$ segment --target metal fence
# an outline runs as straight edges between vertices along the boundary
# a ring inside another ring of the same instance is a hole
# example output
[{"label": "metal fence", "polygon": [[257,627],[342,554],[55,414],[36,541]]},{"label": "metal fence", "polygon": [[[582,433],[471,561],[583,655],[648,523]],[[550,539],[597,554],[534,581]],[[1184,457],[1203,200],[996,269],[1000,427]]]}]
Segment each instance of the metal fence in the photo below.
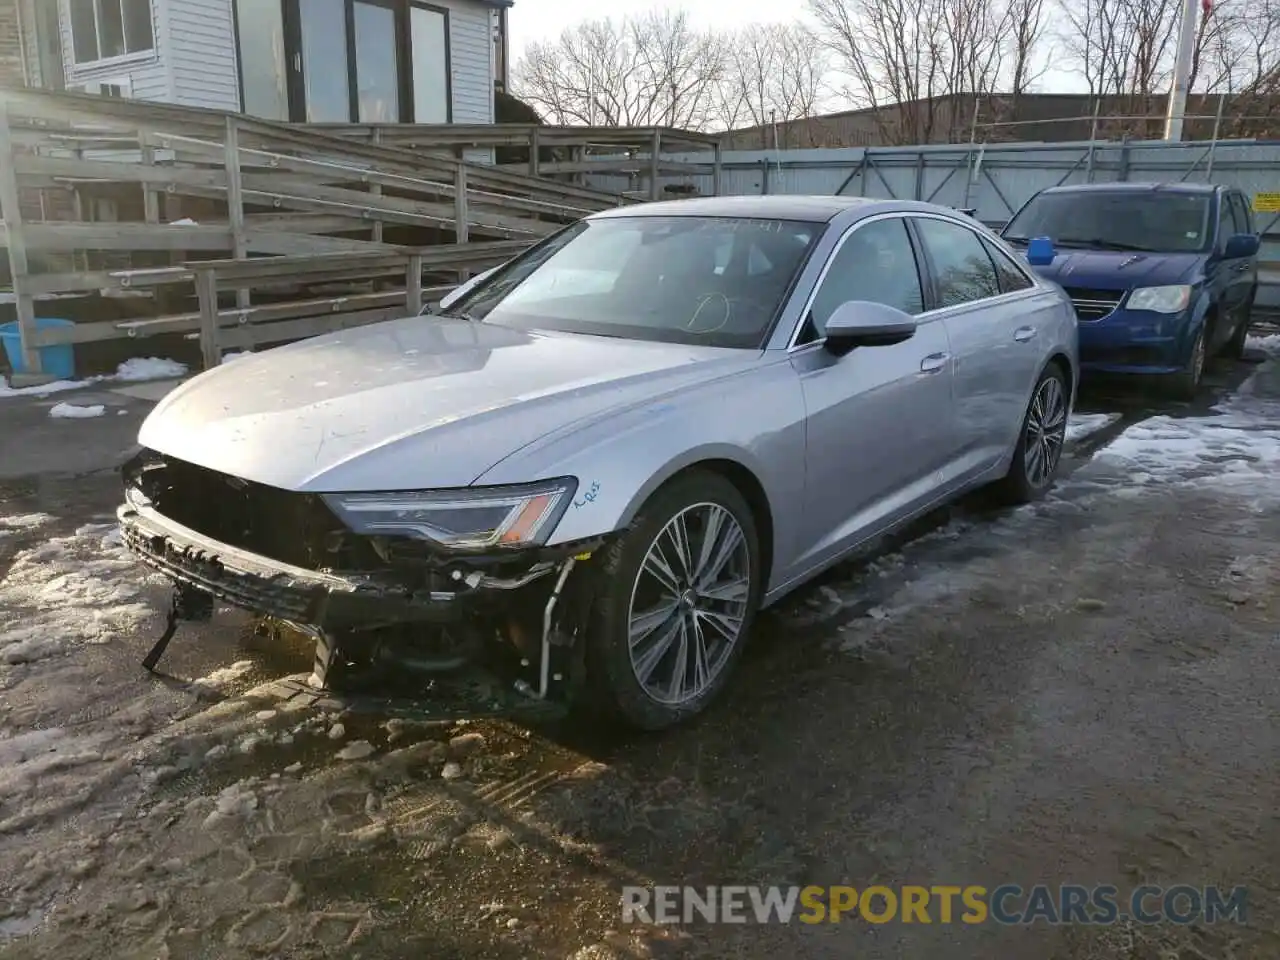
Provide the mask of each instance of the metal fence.
[{"label": "metal fence", "polygon": [[[1225,141],[1170,142],[1161,141],[967,144],[768,151],[730,151],[722,154],[721,195],[842,195],[924,200],[954,207],[975,209],[977,217],[995,228],[1003,225],[1024,202],[1041,189],[1061,184],[1095,182],[1214,182],[1238,187],[1264,209],[1269,203],[1259,195],[1280,195],[1280,142]],[[1262,260],[1266,261],[1259,304],[1274,309],[1280,308],[1280,213],[1262,209],[1254,215],[1263,238]],[[692,174],[663,178],[663,185],[708,195],[714,191],[711,176]],[[630,188],[623,177],[592,176],[591,185],[617,192]]]}]

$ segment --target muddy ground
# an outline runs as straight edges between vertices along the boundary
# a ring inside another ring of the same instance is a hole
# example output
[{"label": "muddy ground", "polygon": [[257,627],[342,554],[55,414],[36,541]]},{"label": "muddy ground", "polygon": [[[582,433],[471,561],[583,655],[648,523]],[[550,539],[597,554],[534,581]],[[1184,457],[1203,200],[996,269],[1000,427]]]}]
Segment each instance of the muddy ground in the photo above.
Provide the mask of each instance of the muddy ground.
[{"label": "muddy ground", "polygon": [[[569,958],[1000,958],[1135,960],[1280,958],[1280,729],[1276,728],[1280,654],[1280,349],[1266,363],[1219,364],[1203,404],[1157,408],[1123,391],[1090,392],[1073,452],[1055,495],[1034,507],[1000,513],[973,499],[932,520],[923,535],[866,563],[847,565],[764,616],[728,698],[697,724],[665,735],[627,738],[553,723],[435,719],[402,703],[386,712],[351,710],[276,681],[310,670],[306,645],[255,634],[252,622],[233,612],[178,634],[157,679],[138,666],[161,627],[168,593],[120,552],[111,515],[119,492],[113,468],[149,403],[101,388],[75,403],[104,403],[103,418],[49,421],[48,407],[70,396],[0,398],[0,958]],[[1248,886],[1247,923],[1031,927],[887,924],[624,927],[618,904],[623,884],[871,884],[1136,883]]]}]

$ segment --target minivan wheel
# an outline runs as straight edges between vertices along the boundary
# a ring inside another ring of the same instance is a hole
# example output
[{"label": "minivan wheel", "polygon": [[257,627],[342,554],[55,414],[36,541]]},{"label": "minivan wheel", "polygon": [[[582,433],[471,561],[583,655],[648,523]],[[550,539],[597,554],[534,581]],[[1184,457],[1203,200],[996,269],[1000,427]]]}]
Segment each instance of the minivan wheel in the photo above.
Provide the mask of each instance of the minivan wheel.
[{"label": "minivan wheel", "polygon": [[1169,383],[1170,391],[1175,398],[1186,401],[1194,400],[1199,390],[1206,362],[1206,325],[1202,324],[1196,335],[1187,364],[1184,369],[1170,378]]},{"label": "minivan wheel", "polygon": [[735,486],[717,473],[699,471],[681,476],[659,490],[641,510],[629,532],[609,549],[602,562],[592,627],[587,633],[586,674],[582,691],[590,705],[637,729],[659,730],[687,720],[705,709],[725,686],[741,653],[759,603],[764,578],[757,530],[751,508]]},{"label": "minivan wheel", "polygon": [[1065,375],[1055,363],[1045,369],[1037,383],[1023,421],[1021,433],[1008,472],[996,487],[1001,499],[1011,503],[1028,503],[1042,496],[1053,484],[1065,442],[1068,413],[1068,389]]},{"label": "minivan wheel", "polygon": [[1240,308],[1237,326],[1222,351],[1222,357],[1238,360],[1243,357],[1252,319],[1252,305],[1253,295],[1251,294],[1248,302]]}]

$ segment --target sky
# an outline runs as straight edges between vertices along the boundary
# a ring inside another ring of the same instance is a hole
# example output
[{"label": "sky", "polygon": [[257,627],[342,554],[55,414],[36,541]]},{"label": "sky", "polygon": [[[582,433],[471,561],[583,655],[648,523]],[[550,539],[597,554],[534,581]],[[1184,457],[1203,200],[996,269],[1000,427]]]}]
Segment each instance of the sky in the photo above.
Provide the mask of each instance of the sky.
[{"label": "sky", "polygon": [[701,27],[725,26],[726,12],[731,9],[734,27],[753,22],[785,21],[796,18],[796,7],[788,7],[769,0],[683,0],[679,3],[664,4],[659,0],[614,0],[605,7],[589,0],[516,0],[509,14],[510,45],[513,61],[518,59],[527,43],[556,38],[564,29],[584,20],[611,17],[615,20],[668,6],[687,11],[695,24]]}]

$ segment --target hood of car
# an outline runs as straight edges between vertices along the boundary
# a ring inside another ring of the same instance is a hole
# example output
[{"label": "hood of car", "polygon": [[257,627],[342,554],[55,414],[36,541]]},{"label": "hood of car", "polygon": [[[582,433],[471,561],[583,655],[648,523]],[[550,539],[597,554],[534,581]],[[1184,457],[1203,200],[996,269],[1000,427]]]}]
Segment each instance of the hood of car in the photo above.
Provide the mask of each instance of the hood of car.
[{"label": "hood of car", "polygon": [[287,490],[325,492],[425,489],[466,486],[503,459],[552,430],[746,368],[761,357],[759,352],[519,330],[453,318],[413,317],[343,331],[232,359],[199,375],[167,395],[144,422],[138,439],[141,446],[221,472]]},{"label": "hood of car", "polygon": [[1186,282],[1202,263],[1205,255],[1193,253],[1151,253],[1118,251],[1058,249],[1052,264],[1032,267],[1042,276],[1065,287],[1124,290],[1140,286],[1157,286]]}]

